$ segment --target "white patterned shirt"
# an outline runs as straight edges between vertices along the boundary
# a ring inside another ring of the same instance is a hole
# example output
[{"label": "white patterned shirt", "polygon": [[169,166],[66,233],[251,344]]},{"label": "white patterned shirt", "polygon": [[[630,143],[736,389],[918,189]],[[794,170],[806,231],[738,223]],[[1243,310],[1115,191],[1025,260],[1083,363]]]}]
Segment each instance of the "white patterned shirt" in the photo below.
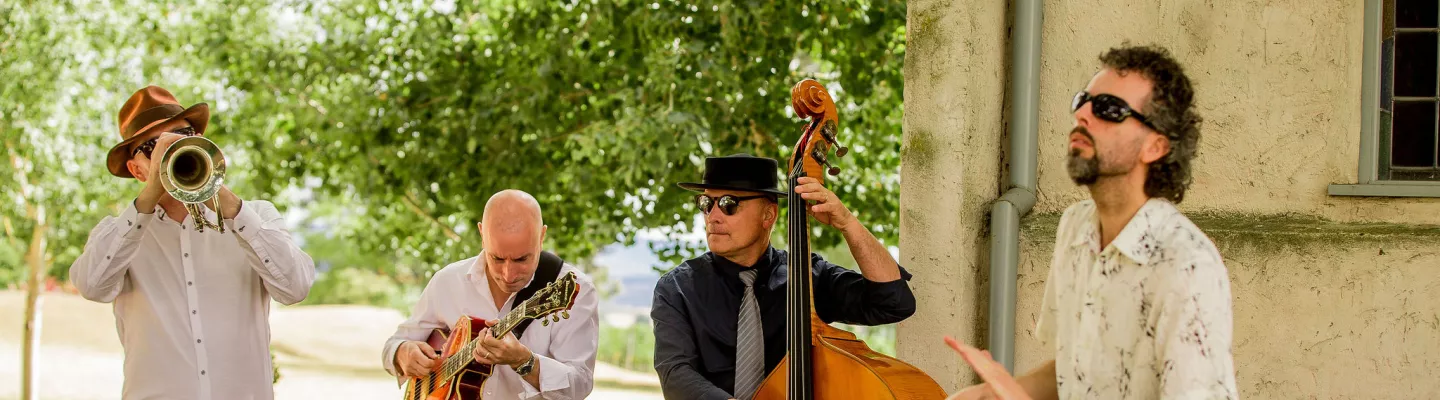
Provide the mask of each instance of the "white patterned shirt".
[{"label": "white patterned shirt", "polygon": [[1070,206],[1060,220],[1038,328],[1039,338],[1056,345],[1056,377],[1060,399],[1238,399],[1232,355],[1232,310],[1228,272],[1218,251],[1210,239],[1166,199],[1149,199],[1108,246],[1101,250],[1098,217],[1093,199]]}]

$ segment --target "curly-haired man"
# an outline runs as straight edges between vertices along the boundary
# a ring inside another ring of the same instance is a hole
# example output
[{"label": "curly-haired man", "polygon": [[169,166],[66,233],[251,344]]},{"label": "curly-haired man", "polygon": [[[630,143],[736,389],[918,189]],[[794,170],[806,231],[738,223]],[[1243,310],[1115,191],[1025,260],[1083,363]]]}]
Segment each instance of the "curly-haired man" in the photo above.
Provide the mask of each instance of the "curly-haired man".
[{"label": "curly-haired man", "polygon": [[1014,381],[985,354],[959,344],[959,349],[989,383],[965,389],[951,398],[1025,397],[1017,389],[1033,398],[1182,399],[1238,398],[1232,354],[1232,311],[1228,273],[1219,252],[1208,237],[1176,209],[1190,182],[1190,167],[1198,144],[1200,118],[1194,109],[1192,85],[1181,67],[1163,48],[1126,46],[1109,50],[1099,58],[1104,67],[1072,101],[1074,125],[1069,136],[1067,170],[1075,183],[1088,187],[1092,198],[1067,208],[1060,222],[1039,324],[1040,339],[1056,344],[1056,358]]}]

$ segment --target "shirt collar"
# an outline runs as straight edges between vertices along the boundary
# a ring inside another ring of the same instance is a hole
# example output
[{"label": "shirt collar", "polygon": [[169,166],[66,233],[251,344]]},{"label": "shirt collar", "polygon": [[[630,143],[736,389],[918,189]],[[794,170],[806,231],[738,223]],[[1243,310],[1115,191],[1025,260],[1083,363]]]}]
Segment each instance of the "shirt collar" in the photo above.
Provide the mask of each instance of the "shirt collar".
[{"label": "shirt collar", "polygon": [[[1142,264],[1147,263],[1157,246],[1154,229],[1179,211],[1167,199],[1151,198],[1142,206],[1110,244],[1117,251],[1136,262]],[[1086,221],[1080,234],[1074,237],[1071,244],[1072,246],[1093,244],[1097,248],[1099,241],[1099,221],[1098,213],[1092,205],[1090,218]]]},{"label": "shirt collar", "polygon": [[777,257],[778,250],[771,246],[761,256],[753,266],[742,266],[730,260],[713,253],[706,253],[710,258],[716,272],[720,274],[722,277],[733,278],[738,282],[738,278],[739,272],[753,268],[756,269],[757,273],[755,282],[770,282],[770,277],[774,274],[777,265],[781,264],[774,261]]},{"label": "shirt collar", "polygon": [[1112,243],[1117,250],[1138,263],[1147,263],[1157,247],[1156,234],[1157,227],[1179,211],[1168,200],[1157,198],[1150,198],[1130,220]]}]

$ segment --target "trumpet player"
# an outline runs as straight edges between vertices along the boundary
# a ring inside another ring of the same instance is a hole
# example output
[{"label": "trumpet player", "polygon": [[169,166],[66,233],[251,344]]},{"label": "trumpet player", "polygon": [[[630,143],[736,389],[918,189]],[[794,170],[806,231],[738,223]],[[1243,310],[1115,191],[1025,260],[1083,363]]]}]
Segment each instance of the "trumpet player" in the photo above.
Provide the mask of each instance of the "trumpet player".
[{"label": "trumpet player", "polygon": [[[223,185],[224,157],[211,147],[214,154],[195,154],[211,142],[190,136],[203,136],[209,118],[208,105],[202,102],[184,109],[166,89],[152,86],[136,91],[121,108],[118,116],[121,141],[109,151],[107,163],[110,174],[144,183],[139,195],[117,216],[105,217],[91,232],[83,252],[70,268],[70,281],[87,300],[113,304],[119,338],[125,353],[123,399],[273,399],[268,319],[271,298],[283,304],[294,304],[306,298],[315,276],[313,260],[295,244],[274,204],[263,200],[242,200]],[[175,197],[184,190],[211,193],[204,207],[195,206],[193,197],[183,203]],[[208,224],[218,218],[218,226]]]}]

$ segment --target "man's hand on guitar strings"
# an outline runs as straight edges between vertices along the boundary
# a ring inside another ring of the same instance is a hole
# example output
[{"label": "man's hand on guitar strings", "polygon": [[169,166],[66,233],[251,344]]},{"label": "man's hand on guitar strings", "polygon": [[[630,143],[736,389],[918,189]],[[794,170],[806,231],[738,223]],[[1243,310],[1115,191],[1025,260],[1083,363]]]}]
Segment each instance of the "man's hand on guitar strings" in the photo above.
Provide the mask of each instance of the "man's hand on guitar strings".
[{"label": "man's hand on guitar strings", "polygon": [[532,356],[531,350],[519,342],[513,333],[506,333],[501,339],[494,338],[490,329],[497,321],[486,321],[487,328],[483,329],[478,336],[480,340],[473,353],[473,357],[478,361],[485,364],[500,365],[507,365],[513,368],[529,360]]},{"label": "man's hand on guitar strings", "polygon": [[429,374],[439,365],[438,358],[434,349],[425,342],[413,341],[407,341],[402,344],[398,352],[399,362],[403,375],[411,377],[422,377]]}]

